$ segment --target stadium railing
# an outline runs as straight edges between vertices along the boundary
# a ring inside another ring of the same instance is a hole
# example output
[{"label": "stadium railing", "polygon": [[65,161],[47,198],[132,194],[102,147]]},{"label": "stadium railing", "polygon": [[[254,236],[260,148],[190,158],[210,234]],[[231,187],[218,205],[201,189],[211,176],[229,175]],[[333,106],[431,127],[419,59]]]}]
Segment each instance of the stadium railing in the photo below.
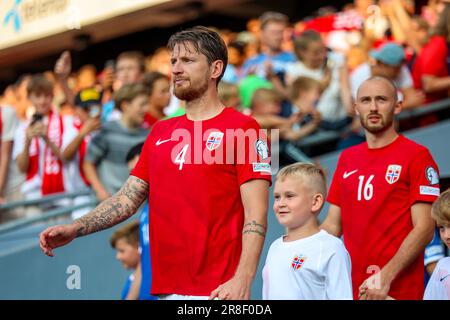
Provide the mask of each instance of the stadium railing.
[{"label": "stadium railing", "polygon": [[[33,224],[65,216],[76,210],[94,206],[98,203],[95,197],[92,195],[92,199],[81,204],[75,205],[70,205],[57,208],[42,213],[35,217],[23,218],[0,224],[0,234],[2,234]],[[41,205],[51,203],[58,200],[71,199],[81,196],[91,195],[92,191],[74,191],[76,192],[60,193],[43,197],[38,199],[17,201],[0,205],[0,213],[5,210],[9,210],[22,207]]]}]

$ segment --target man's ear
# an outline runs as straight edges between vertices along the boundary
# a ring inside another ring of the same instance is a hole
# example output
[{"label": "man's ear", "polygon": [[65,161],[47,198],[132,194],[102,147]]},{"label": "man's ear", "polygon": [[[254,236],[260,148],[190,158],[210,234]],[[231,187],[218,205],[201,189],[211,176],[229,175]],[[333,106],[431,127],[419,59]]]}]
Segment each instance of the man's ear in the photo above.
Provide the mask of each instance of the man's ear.
[{"label": "man's ear", "polygon": [[400,113],[403,109],[403,101],[399,100],[398,102],[397,100],[394,110],[394,114],[396,115],[400,114]]},{"label": "man's ear", "polygon": [[355,112],[355,114],[359,116],[360,115],[359,110],[358,112],[356,105],[357,107],[356,103],[353,103],[353,108]]},{"label": "man's ear", "polygon": [[214,79],[218,79],[222,73],[224,69],[224,62],[221,60],[217,60],[213,62],[212,63],[210,68],[211,72],[211,78]]}]

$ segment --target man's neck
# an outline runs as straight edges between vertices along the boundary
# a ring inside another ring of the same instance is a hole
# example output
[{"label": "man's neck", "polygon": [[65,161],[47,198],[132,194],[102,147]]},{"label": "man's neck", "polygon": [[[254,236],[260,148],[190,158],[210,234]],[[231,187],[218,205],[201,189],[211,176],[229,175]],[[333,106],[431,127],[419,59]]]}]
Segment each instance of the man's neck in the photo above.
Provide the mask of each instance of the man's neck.
[{"label": "man's neck", "polygon": [[207,120],[213,118],[219,114],[225,107],[219,99],[215,87],[213,90],[209,90],[202,96],[197,99],[190,101],[186,103],[186,115],[188,119],[194,121],[198,121]]},{"label": "man's neck", "polygon": [[376,149],[384,147],[392,143],[399,135],[395,130],[393,126],[392,127],[383,132],[375,133],[376,134],[371,133],[366,130],[366,139],[369,149]]},{"label": "man's neck", "polygon": [[262,50],[263,53],[269,56],[274,56],[280,54],[282,52],[281,48],[276,49],[268,47],[269,46],[264,46]]}]

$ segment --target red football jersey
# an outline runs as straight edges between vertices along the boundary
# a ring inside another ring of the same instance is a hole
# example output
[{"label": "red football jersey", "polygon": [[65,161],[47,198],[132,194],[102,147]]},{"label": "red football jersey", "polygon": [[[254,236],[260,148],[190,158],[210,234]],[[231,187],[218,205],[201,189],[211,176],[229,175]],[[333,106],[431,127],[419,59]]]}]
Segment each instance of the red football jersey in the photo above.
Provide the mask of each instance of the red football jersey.
[{"label": "red football jersey", "polygon": [[[374,149],[369,149],[367,142],[343,151],[340,157],[329,192],[328,201],[341,208],[343,239],[352,261],[352,282],[355,300],[358,296],[359,285],[374,273],[378,271],[395,255],[403,241],[412,229],[411,206],[417,202],[433,203],[439,195],[439,179],[437,166],[429,152],[426,148],[400,135],[394,142],[382,148]],[[422,253],[417,259],[392,282],[389,295],[396,299],[422,299],[424,287],[424,258]]]},{"label": "red football jersey", "polygon": [[270,167],[270,156],[265,136],[255,120],[231,108],[225,108],[220,114],[211,119],[203,121],[190,121],[186,115],[158,122],[154,126],[144,145],[140,159],[132,175],[149,182],[149,209],[150,248],[152,264],[152,294],[173,294],[209,296],[211,292],[233,276],[239,262],[242,246],[242,235],[244,212],[239,186],[252,179],[264,179],[271,182]]}]

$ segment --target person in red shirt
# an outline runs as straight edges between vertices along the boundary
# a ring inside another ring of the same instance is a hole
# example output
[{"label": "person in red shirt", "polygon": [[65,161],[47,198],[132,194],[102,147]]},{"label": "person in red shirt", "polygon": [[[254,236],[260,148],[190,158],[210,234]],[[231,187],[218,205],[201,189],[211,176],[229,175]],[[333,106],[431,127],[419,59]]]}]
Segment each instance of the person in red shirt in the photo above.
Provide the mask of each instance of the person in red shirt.
[{"label": "person in red shirt", "polygon": [[439,181],[438,168],[427,148],[416,143],[397,133],[394,126],[394,115],[400,113],[402,106],[397,99],[397,90],[392,82],[383,77],[373,77],[362,83],[358,90],[355,107],[365,131],[367,142],[347,149],[341,155],[330,187],[328,199],[330,206],[329,212],[321,227],[336,236],[342,236],[352,261],[352,277],[354,297],[362,299],[385,299],[389,296],[395,299],[419,299],[423,298],[424,282],[424,248],[432,240],[434,224],[431,218],[431,204],[439,195]]},{"label": "person in red shirt", "polygon": [[218,98],[217,83],[222,78],[227,62],[227,50],[224,42],[217,33],[204,27],[197,27],[174,34],[170,39],[168,45],[171,50],[172,76],[175,96],[186,101],[186,115],[158,122],[154,126],[144,145],[139,162],[120,191],[102,203],[90,213],[68,225],[51,227],[40,233],[40,247],[46,255],[53,256],[53,249],[68,243],[75,238],[108,228],[130,217],[148,197],[150,205],[150,248],[152,263],[152,294],[168,299],[250,299],[250,286],[255,275],[264,240],[267,223],[268,195],[271,178],[270,154],[265,135],[261,133],[255,120],[223,105]]},{"label": "person in red shirt", "polygon": [[415,88],[423,90],[426,94],[426,102],[428,103],[440,100],[448,97],[448,91],[450,88],[450,77],[448,74],[447,63],[448,49],[445,37],[438,35],[433,35],[418,54],[412,68],[412,74]]}]

